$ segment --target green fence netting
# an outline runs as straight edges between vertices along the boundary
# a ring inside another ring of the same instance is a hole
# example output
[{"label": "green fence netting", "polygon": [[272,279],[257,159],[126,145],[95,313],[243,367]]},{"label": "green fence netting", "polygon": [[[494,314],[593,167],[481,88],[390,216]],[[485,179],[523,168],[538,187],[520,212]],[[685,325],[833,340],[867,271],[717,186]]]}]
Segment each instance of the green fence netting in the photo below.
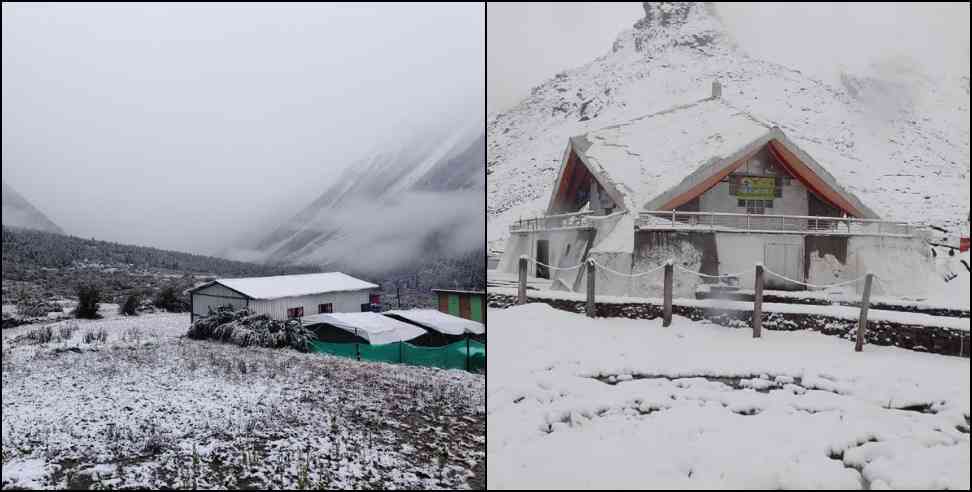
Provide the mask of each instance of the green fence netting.
[{"label": "green fence netting", "polygon": [[310,343],[312,352],[324,353],[337,356],[356,358],[357,354],[357,347],[352,343],[332,343],[317,341],[311,341]]},{"label": "green fence netting", "polygon": [[486,369],[486,353],[485,344],[479,342],[474,340],[470,340],[470,361],[469,370],[475,372],[484,372]]},{"label": "green fence netting", "polygon": [[360,360],[396,363],[401,362],[402,354],[401,343],[390,343],[382,345],[358,344],[358,348],[360,356]]},{"label": "green fence netting", "polygon": [[[440,347],[422,347],[416,346],[406,343],[404,345],[404,362],[410,364],[437,367],[448,369],[465,369],[467,365],[466,354],[466,342],[462,341]],[[462,344],[461,350],[458,346]]]},{"label": "green fence netting", "polygon": [[442,347],[422,347],[403,342],[398,342],[381,345],[346,343],[334,343],[315,341],[310,342],[311,351],[361,360],[394,363],[401,363],[450,369],[461,369],[475,372],[484,371],[486,367],[485,345],[474,340],[456,342]]}]

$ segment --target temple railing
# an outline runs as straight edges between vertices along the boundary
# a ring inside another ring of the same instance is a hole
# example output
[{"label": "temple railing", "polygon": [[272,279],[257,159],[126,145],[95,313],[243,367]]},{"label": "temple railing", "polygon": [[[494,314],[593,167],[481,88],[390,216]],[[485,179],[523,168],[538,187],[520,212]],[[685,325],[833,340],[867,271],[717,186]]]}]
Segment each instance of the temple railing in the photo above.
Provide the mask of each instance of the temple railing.
[{"label": "temple railing", "polygon": [[594,212],[578,212],[574,213],[551,215],[533,218],[516,220],[510,227],[510,232],[526,232],[565,229],[580,229],[593,228],[595,224],[588,218],[597,214]]},{"label": "temple railing", "polygon": [[863,235],[909,237],[915,235],[917,228],[906,222],[900,222],[864,219],[835,217],[779,215],[758,215],[730,213],[665,211],[641,212],[635,224],[636,229],[647,230],[657,229],[696,230],[710,230],[779,233],[796,233],[830,235]]}]

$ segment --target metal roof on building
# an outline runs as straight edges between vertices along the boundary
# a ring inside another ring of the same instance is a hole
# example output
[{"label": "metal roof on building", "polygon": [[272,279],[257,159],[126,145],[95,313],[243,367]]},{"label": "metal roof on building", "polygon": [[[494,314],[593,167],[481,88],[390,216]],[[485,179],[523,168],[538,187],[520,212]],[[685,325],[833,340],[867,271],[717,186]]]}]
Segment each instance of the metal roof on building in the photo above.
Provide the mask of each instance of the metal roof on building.
[{"label": "metal roof on building", "polygon": [[214,284],[222,285],[252,299],[270,299],[295,297],[333,292],[369,290],[379,288],[379,286],[350,276],[340,272],[321,273],[259,277],[216,279],[191,289],[187,292],[194,292]]}]

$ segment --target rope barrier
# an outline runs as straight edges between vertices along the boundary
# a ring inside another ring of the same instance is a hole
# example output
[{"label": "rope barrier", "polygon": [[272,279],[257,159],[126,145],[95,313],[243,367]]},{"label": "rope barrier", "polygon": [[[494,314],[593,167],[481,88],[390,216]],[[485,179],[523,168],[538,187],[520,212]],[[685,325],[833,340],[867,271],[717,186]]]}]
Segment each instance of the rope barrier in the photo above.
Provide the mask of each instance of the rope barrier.
[{"label": "rope barrier", "polygon": [[657,268],[644,272],[640,272],[636,274],[626,274],[613,270],[598,263],[592,259],[592,263],[598,268],[618,276],[630,278],[633,278],[645,276],[656,273],[661,270],[665,268],[664,264]]},{"label": "rope barrier", "polygon": [[855,279],[828,285],[820,285],[807,283],[795,280],[775,272],[769,269],[764,267],[764,271],[767,273],[786,281],[807,287],[819,289],[825,289],[849,285],[853,284],[865,279],[866,275],[860,277]]},{"label": "rope barrier", "polygon": [[540,266],[548,268],[552,270],[561,271],[568,271],[575,270],[584,266],[584,263],[579,264],[572,267],[556,267],[542,263],[533,258],[527,257],[525,256],[523,257]]},{"label": "rope barrier", "polygon": [[[833,284],[823,285],[813,284],[799,281],[785,276],[769,269],[764,267],[764,271],[769,274],[788,282],[807,287],[817,289],[826,289],[844,286],[853,284],[865,279],[866,275],[855,279]],[[627,274],[616,271],[598,263],[595,259],[591,258],[588,261],[593,264],[599,269],[620,277],[635,278],[653,274],[664,269],[666,265],[664,264],[654,269],[645,272],[641,272],[634,274]],[[729,274],[711,275],[693,271],[683,267],[678,264],[674,264],[674,267],[682,272],[705,278],[716,279],[736,278],[742,276],[747,272],[742,272]],[[557,271],[572,271],[583,267],[588,262],[583,262],[577,265],[570,267],[557,267],[540,262],[533,258],[524,255],[522,257],[540,266]],[[892,292],[881,278],[875,275],[874,277],[886,292]]]},{"label": "rope barrier", "polygon": [[742,272],[731,274],[711,275],[705,274],[687,269],[681,266],[682,265],[675,264],[675,267],[681,271],[695,275],[701,277],[717,279],[729,278],[738,277],[744,274]]}]

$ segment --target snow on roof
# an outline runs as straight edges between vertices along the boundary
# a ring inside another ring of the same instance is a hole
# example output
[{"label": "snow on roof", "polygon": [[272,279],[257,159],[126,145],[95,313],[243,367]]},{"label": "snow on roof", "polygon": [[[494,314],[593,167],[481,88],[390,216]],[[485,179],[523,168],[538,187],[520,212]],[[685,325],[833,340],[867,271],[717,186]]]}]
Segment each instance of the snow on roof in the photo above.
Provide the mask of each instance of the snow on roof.
[{"label": "snow on roof", "polygon": [[[322,273],[227,279],[217,279],[203,286],[207,286],[213,283],[218,283],[254,299],[270,299],[301,296],[331,292],[364,290],[378,288],[379,286],[350,276],[340,272]],[[198,290],[201,286],[191,290]]]},{"label": "snow on roof", "polygon": [[[656,210],[671,199],[724,168],[757,151],[772,141],[777,142],[795,155],[818,178],[822,180],[864,218],[878,219],[878,215],[842,186],[826,168],[797,146],[778,128],[767,123],[719,98],[710,98],[679,106],[570,138],[570,146],[616,202],[629,211]],[[830,161],[840,162],[842,158],[830,152],[822,154]]]},{"label": "snow on roof", "polygon": [[485,327],[482,323],[448,314],[432,309],[415,309],[411,310],[395,310],[385,312],[381,314],[401,317],[422,325],[444,334],[453,335],[461,335],[466,333],[479,335],[485,333]]},{"label": "snow on roof", "polygon": [[411,340],[425,334],[426,330],[414,325],[402,322],[378,313],[370,312],[357,312],[353,313],[333,313],[312,315],[303,317],[302,320],[305,325],[324,323],[340,328],[363,338],[373,345],[377,345]]},{"label": "snow on roof", "polygon": [[772,127],[759,121],[747,113],[731,106],[720,99],[706,99],[648,115],[571,138],[571,145],[579,157],[602,184],[620,195],[612,197],[630,211],[636,211],[652,200],[674,187],[703,166],[721,163],[759,139],[772,136]]}]

